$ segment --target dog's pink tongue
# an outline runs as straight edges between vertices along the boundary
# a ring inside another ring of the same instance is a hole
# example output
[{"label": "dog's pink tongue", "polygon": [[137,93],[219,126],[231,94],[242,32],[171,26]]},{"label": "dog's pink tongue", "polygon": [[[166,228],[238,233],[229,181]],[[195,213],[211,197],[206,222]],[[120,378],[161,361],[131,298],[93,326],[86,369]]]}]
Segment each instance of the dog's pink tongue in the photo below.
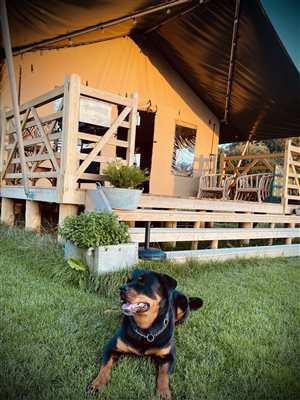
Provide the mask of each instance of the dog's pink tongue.
[{"label": "dog's pink tongue", "polygon": [[122,310],[125,311],[134,311],[137,306],[137,304],[125,303],[122,306]]}]

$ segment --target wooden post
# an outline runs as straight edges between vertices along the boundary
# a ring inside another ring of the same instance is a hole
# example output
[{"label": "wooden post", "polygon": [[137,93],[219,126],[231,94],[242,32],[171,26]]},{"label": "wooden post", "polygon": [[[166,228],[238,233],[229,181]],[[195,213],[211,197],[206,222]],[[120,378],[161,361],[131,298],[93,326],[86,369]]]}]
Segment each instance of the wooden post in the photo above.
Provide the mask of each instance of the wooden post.
[{"label": "wooden post", "polygon": [[289,173],[289,168],[290,154],[290,150],[291,140],[287,138],[285,145],[284,162],[283,181],[283,194],[282,198],[283,206],[283,210],[284,214],[286,213],[288,204],[288,193]]},{"label": "wooden post", "polygon": [[29,230],[33,230],[39,232],[40,232],[41,226],[41,214],[40,203],[36,201],[34,201],[26,200],[25,217],[25,228]]},{"label": "wooden post", "polygon": [[[61,224],[64,220],[66,217],[70,216],[77,215],[78,211],[78,206],[73,204],[60,204],[59,207],[59,219],[58,224]],[[59,234],[57,238],[58,242],[63,243],[65,242]]]},{"label": "wooden post", "polygon": [[[210,248],[213,249],[217,249],[218,247],[218,240],[212,240],[210,243]],[[213,228],[214,224],[213,222],[207,222],[206,225],[207,228]]]},{"label": "wooden post", "polygon": [[[267,245],[269,245],[269,246],[273,245],[273,239],[271,238],[267,240]],[[275,222],[274,224],[273,222],[269,224],[269,228],[272,229],[274,229],[275,225]]]},{"label": "wooden post", "polygon": [[0,175],[0,188],[4,183],[5,185],[4,176],[4,170],[5,170],[4,166],[6,165],[7,159],[7,150],[5,150],[5,146],[7,143],[6,136],[7,124],[6,115],[6,111],[8,111],[8,108],[6,108],[0,112],[1,117],[0,124]]},{"label": "wooden post", "polygon": [[[176,228],[177,226],[177,222],[175,221],[166,221],[168,222],[164,222],[164,227],[169,228]],[[174,242],[169,242],[165,244],[169,246],[172,248],[176,248],[176,241],[172,241]],[[176,209],[174,208],[170,208],[169,212],[176,211]]]},{"label": "wooden post", "polygon": [[[197,250],[198,248],[198,241],[192,241],[191,244],[191,250]],[[200,221],[196,221],[195,223],[194,221],[193,227],[196,228],[200,228],[201,221],[200,223]]]},{"label": "wooden post", "polygon": [[[196,221],[195,223],[194,221],[193,228],[205,228],[205,222],[200,221]],[[191,244],[191,250],[197,250],[198,248],[198,241],[192,241]],[[205,213],[205,210],[200,210],[199,212]]]},{"label": "wooden post", "polygon": [[[177,222],[175,221],[168,221],[164,223],[164,226],[167,228],[176,228],[177,226]],[[174,241],[166,243],[166,245],[167,245],[172,248],[176,248],[176,241]]]},{"label": "wooden post", "polygon": [[80,76],[73,74],[75,75],[67,75],[65,79],[64,88],[64,101],[63,118],[62,135],[61,158],[60,174],[58,179],[57,190],[58,199],[59,203],[65,203],[69,204],[73,203],[74,194],[77,187],[76,176],[76,171],[79,163],[78,158],[77,141],[78,143],[78,128],[80,104]]},{"label": "wooden post", "polygon": [[[292,239],[291,237],[289,238],[285,238],[285,244],[288,245],[292,244]],[[288,228],[293,228],[295,227],[295,223],[289,223],[284,225]]]},{"label": "wooden post", "polygon": [[5,50],[6,60],[7,66],[13,106],[14,112],[16,132],[21,168],[22,175],[22,179],[24,187],[25,194],[28,195],[29,190],[28,175],[28,169],[25,158],[25,153],[24,148],[22,131],[20,119],[20,113],[18,101],[16,84],[12,51],[10,35],[6,6],[6,2],[4,0],[0,2],[1,20],[1,24],[3,42]]},{"label": "wooden post", "polygon": [[59,207],[59,224],[61,224],[63,222],[66,217],[70,216],[77,215],[78,211],[78,206],[73,204],[60,204]]},{"label": "wooden post", "polygon": [[137,93],[133,92],[130,96],[133,101],[133,106],[129,116],[129,124],[130,126],[128,132],[128,140],[129,146],[127,150],[126,155],[127,165],[133,165],[134,157],[135,146],[136,128],[137,109],[138,101],[138,97]]},{"label": "wooden post", "polygon": [[[241,228],[253,228],[253,223],[251,222],[243,222],[245,223],[240,223],[239,226]],[[241,243],[246,246],[250,244],[250,239],[245,239],[241,240]],[[247,212],[244,214],[252,214],[251,212]]]},{"label": "wooden post", "polygon": [[225,168],[226,166],[225,159],[226,155],[225,153],[221,153],[220,156],[219,171],[220,174],[225,174],[226,172]]},{"label": "wooden post", "polygon": [[6,198],[2,197],[1,212],[1,223],[2,223],[8,226],[13,226],[15,221],[14,206],[14,200],[9,198]]}]

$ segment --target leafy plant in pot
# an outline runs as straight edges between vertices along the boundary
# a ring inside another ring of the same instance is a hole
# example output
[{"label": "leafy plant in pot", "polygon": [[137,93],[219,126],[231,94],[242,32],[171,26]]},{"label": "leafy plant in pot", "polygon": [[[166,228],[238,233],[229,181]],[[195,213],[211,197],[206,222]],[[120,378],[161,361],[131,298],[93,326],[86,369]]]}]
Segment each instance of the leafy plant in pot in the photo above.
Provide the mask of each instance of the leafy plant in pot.
[{"label": "leafy plant in pot", "polygon": [[136,264],[138,260],[138,244],[130,242],[130,236],[128,230],[128,226],[123,222],[118,220],[116,215],[105,210],[100,212],[96,211],[85,211],[76,216],[68,216],[58,228],[58,232],[61,237],[66,240],[65,249],[65,258],[74,262],[74,260],[83,260],[88,265],[90,269],[100,273],[115,271],[123,268],[127,268]]},{"label": "leafy plant in pot", "polygon": [[150,179],[148,169],[140,169],[137,165],[127,166],[123,165],[121,159],[116,159],[116,160],[108,163],[103,172],[106,176],[106,180],[114,187],[101,187],[111,207],[116,209],[133,210],[137,208],[143,190],[138,187]]}]

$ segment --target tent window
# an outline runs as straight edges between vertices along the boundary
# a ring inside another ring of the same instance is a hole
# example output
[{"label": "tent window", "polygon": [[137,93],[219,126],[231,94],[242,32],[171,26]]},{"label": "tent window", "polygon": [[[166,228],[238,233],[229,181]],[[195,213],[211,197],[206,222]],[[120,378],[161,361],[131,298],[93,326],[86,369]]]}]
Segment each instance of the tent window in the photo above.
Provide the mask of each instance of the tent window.
[{"label": "tent window", "polygon": [[174,146],[173,150],[172,169],[173,174],[178,176],[193,177],[193,168],[195,153],[195,149],[196,135],[197,127],[177,122],[176,124]]}]

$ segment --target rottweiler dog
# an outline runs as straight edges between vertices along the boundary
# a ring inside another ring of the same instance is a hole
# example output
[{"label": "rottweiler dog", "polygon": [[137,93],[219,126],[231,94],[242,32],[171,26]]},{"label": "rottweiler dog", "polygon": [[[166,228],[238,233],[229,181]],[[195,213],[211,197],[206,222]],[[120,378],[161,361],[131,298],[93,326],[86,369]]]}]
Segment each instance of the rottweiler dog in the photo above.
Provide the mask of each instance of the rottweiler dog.
[{"label": "rottweiler dog", "polygon": [[151,271],[138,269],[134,271],[126,283],[120,287],[120,295],[122,302],[123,319],[115,334],[105,347],[103,354],[101,367],[97,377],[88,385],[88,393],[97,394],[99,390],[107,384],[114,363],[120,355],[128,354],[138,356],[150,356],[157,364],[158,369],[156,393],[160,400],[171,400],[169,385],[169,376],[173,371],[176,357],[174,335],[174,327],[185,320],[189,313],[200,308],[203,303],[202,299],[195,297],[188,297],[176,289],[177,281],[168,275]]}]

